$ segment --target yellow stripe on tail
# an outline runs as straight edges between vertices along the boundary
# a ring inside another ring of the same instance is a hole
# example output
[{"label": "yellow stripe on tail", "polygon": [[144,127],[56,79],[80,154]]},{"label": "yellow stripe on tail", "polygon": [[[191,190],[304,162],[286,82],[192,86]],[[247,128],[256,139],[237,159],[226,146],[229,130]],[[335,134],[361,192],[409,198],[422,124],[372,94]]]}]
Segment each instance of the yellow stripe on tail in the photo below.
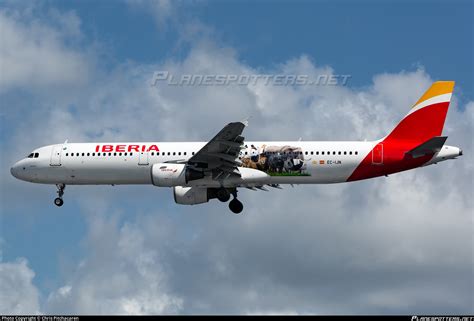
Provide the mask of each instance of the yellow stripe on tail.
[{"label": "yellow stripe on tail", "polygon": [[454,88],[455,82],[453,81],[438,81],[432,84],[432,85],[416,103],[414,106],[415,106],[431,98],[444,94],[452,93]]}]

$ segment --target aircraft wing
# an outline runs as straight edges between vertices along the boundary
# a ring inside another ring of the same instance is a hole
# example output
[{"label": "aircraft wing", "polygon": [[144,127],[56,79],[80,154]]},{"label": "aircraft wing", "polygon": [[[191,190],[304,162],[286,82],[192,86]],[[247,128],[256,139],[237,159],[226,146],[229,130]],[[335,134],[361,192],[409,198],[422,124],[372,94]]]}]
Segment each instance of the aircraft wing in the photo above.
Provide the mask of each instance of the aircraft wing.
[{"label": "aircraft wing", "polygon": [[234,122],[228,124],[213,138],[200,150],[188,160],[188,165],[205,171],[212,171],[212,175],[213,179],[226,178],[232,175],[241,176],[237,168],[242,163],[239,159],[239,154],[245,138],[241,134],[248,123],[246,122]]}]

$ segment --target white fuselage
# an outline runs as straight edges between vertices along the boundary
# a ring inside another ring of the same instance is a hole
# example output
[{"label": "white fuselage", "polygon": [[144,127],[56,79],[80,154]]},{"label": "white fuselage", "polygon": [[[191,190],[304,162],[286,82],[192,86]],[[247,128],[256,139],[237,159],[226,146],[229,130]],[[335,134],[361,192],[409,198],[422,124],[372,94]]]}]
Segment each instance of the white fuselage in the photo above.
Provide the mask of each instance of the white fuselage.
[{"label": "white fuselage", "polygon": [[[37,149],[32,153],[35,157],[22,159],[13,166],[11,171],[14,176],[20,179],[36,183],[77,185],[152,184],[151,171],[152,166],[157,163],[176,162],[185,162],[204,146],[205,142],[152,142],[149,143],[69,143],[45,146]],[[276,176],[267,176],[262,184],[312,184],[345,182],[378,142],[338,142],[295,141],[291,142],[245,142],[246,148],[241,150],[241,158],[249,158],[260,152],[252,146],[291,146],[300,148],[304,161],[304,176],[285,176],[285,169],[280,170],[283,174]],[[210,176],[197,180],[191,181],[185,186],[217,187],[222,186],[231,187],[248,185],[243,181],[235,180],[223,181],[213,180]],[[459,148],[445,146],[443,157],[435,155],[430,163],[454,157],[459,155]],[[146,151],[151,146],[155,146],[154,150]],[[249,185],[260,185],[254,181]],[[133,146],[130,152],[129,146]],[[108,150],[103,148],[109,146]]]}]

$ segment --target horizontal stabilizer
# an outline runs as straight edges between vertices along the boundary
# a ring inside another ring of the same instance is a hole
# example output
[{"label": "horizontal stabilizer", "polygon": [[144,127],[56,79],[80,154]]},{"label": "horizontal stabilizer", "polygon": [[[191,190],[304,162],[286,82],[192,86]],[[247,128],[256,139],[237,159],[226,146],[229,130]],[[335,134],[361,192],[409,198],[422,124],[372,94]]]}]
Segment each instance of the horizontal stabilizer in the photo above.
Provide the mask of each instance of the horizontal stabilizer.
[{"label": "horizontal stabilizer", "polygon": [[429,154],[433,154],[439,152],[447,139],[447,136],[436,136],[421,144],[409,151],[404,154],[406,154],[410,155],[414,158],[416,158]]}]

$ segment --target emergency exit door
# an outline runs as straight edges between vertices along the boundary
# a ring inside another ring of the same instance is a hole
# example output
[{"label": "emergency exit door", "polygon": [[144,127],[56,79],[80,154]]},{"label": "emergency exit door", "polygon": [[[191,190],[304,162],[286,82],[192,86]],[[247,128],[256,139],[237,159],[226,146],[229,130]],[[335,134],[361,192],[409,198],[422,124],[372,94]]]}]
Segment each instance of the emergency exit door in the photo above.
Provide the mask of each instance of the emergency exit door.
[{"label": "emergency exit door", "polygon": [[148,165],[149,163],[149,152],[140,152],[139,155],[139,161],[138,165]]}]

